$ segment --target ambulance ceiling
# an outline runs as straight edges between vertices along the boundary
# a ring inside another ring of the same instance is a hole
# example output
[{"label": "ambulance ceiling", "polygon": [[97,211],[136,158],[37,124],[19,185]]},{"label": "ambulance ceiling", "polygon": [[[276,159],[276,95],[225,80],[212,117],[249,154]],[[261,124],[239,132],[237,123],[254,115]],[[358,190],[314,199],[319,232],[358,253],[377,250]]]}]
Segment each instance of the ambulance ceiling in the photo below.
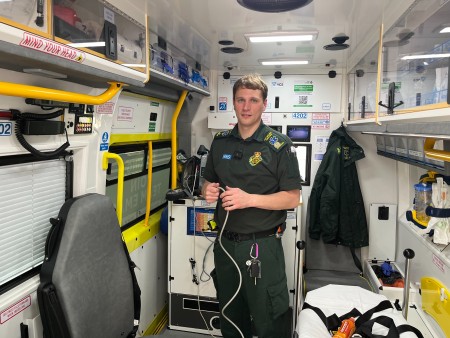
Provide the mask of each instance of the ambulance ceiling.
[{"label": "ambulance ceiling", "polygon": [[[360,0],[315,0],[303,7],[292,11],[280,13],[266,13],[254,11],[243,7],[235,0],[146,0],[150,24],[150,30],[195,59],[207,68],[222,71],[237,69],[245,72],[254,71],[263,72],[267,67],[260,64],[259,60],[278,58],[288,59],[295,58],[309,60],[309,65],[293,66],[272,66],[272,69],[289,71],[294,66],[297,72],[299,69],[338,68],[345,67],[350,53],[363,42],[368,32],[378,32],[384,5],[386,1]],[[317,32],[317,37],[311,42],[280,42],[255,44],[248,41],[244,34],[277,31],[310,31]],[[351,45],[348,49],[329,51],[324,49],[325,45],[334,44],[332,38],[339,35],[346,35],[350,37],[345,43]],[[237,54],[230,54],[220,51],[225,47],[235,47],[242,48],[244,52]],[[220,40],[233,41],[232,45],[226,46],[218,44]]]}]

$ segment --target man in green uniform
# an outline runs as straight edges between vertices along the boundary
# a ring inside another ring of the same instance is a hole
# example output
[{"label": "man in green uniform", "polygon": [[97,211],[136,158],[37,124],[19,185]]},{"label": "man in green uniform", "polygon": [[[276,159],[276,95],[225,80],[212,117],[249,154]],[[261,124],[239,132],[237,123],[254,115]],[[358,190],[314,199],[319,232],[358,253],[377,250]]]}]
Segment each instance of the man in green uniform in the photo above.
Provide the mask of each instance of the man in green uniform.
[{"label": "man in green uniform", "polygon": [[[252,338],[252,320],[258,338],[279,338],[288,337],[290,333],[286,320],[289,303],[284,257],[279,231],[285,224],[287,210],[298,206],[300,198],[300,175],[295,150],[291,141],[288,137],[271,129],[262,123],[261,117],[267,105],[268,87],[257,74],[241,77],[233,86],[233,101],[238,123],[232,130],[217,133],[213,140],[204,174],[205,182],[202,187],[202,194],[208,203],[217,202],[215,218],[219,228],[223,228],[221,241],[216,241],[214,248],[214,255],[219,304],[221,309],[221,332],[225,338]],[[228,253],[233,258],[240,270],[229,257]]]}]

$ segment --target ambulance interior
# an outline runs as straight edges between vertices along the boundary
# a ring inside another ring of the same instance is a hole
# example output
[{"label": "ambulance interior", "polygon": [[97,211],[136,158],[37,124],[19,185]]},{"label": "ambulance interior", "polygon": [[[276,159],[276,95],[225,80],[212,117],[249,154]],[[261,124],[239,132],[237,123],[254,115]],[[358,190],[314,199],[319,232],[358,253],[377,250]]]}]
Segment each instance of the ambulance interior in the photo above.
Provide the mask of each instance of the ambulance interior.
[{"label": "ambulance interior", "polygon": [[[450,2],[446,0],[334,0],[265,1],[259,0],[121,0],[17,0],[0,2],[0,178],[0,209],[3,220],[0,224],[0,338],[44,338],[44,327],[38,289],[41,284],[41,266],[49,257],[50,231],[64,203],[89,194],[105,195],[110,199],[120,231],[132,261],[140,291],[140,318],[136,324],[137,336],[186,337],[220,336],[220,310],[210,273],[214,267],[211,245],[219,234],[208,226],[216,207],[200,197],[202,173],[213,137],[219,131],[232,129],[237,122],[233,106],[232,88],[236,80],[244,74],[259,73],[269,86],[268,103],[262,122],[293,139],[302,179],[302,196],[297,208],[288,211],[283,242],[290,301],[292,337],[332,337],[329,330],[311,306],[319,308],[325,316],[342,315],[356,307],[363,314],[387,299],[390,306],[373,315],[391,318],[401,337],[418,337],[406,324],[420,331],[423,337],[449,338],[450,235],[448,186],[450,154],[450,102],[448,98],[450,55]],[[369,234],[369,245],[354,249],[309,238],[309,199],[333,130],[344,129],[363,150],[365,157],[356,163]],[[89,254],[110,246],[100,241],[92,249],[81,243],[82,261],[93,259]],[[375,325],[372,333],[386,337],[390,325]],[[83,318],[81,311],[73,307],[62,312],[70,318]],[[98,228],[86,226],[88,238],[96,238]],[[91,314],[103,318],[109,308]],[[269,42],[253,42],[267,37]]]}]

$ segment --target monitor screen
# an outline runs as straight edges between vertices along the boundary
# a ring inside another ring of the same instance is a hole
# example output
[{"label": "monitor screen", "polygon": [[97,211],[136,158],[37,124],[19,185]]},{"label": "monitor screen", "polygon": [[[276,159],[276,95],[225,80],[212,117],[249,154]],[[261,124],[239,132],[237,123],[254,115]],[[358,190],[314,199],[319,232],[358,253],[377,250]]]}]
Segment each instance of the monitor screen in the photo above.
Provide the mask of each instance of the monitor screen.
[{"label": "monitor screen", "polygon": [[310,142],[311,132],[311,126],[303,125],[291,126],[293,125],[288,125],[286,135],[294,142]]}]

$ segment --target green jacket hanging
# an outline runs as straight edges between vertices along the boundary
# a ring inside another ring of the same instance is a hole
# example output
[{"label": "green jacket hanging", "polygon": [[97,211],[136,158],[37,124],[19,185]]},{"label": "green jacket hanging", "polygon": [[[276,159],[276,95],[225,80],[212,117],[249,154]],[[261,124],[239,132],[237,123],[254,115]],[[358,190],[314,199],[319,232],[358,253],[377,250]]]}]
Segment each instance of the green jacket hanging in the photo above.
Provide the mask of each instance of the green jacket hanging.
[{"label": "green jacket hanging", "polygon": [[355,162],[365,157],[364,151],[347,133],[343,125],[332,132],[327,148],[314,180],[308,206],[309,218],[309,234],[312,239],[321,239],[328,244],[337,244],[354,248],[363,247],[369,245],[366,215]]}]

